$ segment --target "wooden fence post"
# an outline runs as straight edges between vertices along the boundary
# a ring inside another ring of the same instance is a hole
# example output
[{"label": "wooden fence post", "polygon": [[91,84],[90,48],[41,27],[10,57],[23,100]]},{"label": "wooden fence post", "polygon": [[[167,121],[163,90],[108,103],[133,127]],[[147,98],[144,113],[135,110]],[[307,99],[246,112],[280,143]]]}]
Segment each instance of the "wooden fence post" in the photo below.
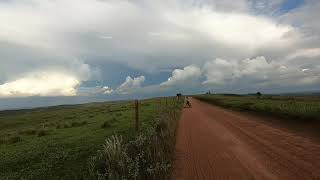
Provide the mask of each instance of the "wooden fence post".
[{"label": "wooden fence post", "polygon": [[135,100],[135,127],[136,131],[139,131],[139,101],[137,100]]},{"label": "wooden fence post", "polygon": [[165,97],[166,101],[166,108],[168,105],[168,99],[169,98]]}]

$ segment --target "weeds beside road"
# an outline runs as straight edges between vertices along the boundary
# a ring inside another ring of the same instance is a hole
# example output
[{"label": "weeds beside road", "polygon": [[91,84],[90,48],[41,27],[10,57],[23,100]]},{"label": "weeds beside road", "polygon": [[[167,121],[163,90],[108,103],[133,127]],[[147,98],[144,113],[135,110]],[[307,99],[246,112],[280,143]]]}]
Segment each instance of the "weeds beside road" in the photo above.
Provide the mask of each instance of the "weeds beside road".
[{"label": "weeds beside road", "polygon": [[163,99],[166,101],[159,102],[159,106],[157,114],[152,124],[146,125],[132,138],[126,142],[121,135],[114,135],[109,138],[107,138],[102,150],[98,151],[98,154],[91,159],[89,163],[89,175],[90,179],[106,179],[110,180],[125,179],[169,179],[174,155],[175,138],[176,128],[183,102],[182,100],[178,101],[173,98],[168,99]]}]

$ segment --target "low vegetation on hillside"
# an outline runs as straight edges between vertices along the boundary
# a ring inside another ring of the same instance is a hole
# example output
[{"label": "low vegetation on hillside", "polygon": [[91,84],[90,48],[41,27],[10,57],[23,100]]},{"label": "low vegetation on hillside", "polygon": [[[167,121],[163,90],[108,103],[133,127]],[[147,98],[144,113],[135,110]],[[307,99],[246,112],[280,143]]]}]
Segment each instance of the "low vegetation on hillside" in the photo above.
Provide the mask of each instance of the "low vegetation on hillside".
[{"label": "low vegetation on hillside", "polygon": [[0,111],[0,179],[93,179],[113,177],[140,177],[151,176],[169,171],[171,165],[170,161],[172,154],[172,145],[174,140],[175,120],[179,113],[179,104],[173,100],[169,100],[174,106],[165,105],[160,106],[159,98],[141,101],[140,106],[140,130],[138,134],[134,128],[134,105],[132,101],[112,102],[42,108],[28,110]]},{"label": "low vegetation on hillside", "polygon": [[243,110],[257,112],[272,115],[297,119],[309,119],[311,120],[316,119],[320,119],[320,97],[300,96],[282,96],[260,95],[213,95],[199,95],[194,98],[210,103],[228,108],[239,110]]},{"label": "low vegetation on hillside", "polygon": [[173,160],[175,140],[175,134],[178,120],[183,101],[177,101],[173,99],[166,99],[159,108],[155,118],[152,124],[145,124],[141,129],[134,137],[127,141],[120,135],[115,135],[107,138],[102,148],[97,155],[92,158],[89,164],[89,179],[106,179],[110,180],[125,179],[169,179]]}]

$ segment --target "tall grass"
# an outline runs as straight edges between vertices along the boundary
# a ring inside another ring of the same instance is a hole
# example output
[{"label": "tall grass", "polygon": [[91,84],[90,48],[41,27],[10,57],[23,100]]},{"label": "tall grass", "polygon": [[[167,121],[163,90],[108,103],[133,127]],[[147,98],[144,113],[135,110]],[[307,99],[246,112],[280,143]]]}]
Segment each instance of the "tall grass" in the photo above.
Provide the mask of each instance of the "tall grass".
[{"label": "tall grass", "polygon": [[199,95],[194,98],[217,105],[229,108],[240,110],[246,110],[274,115],[284,117],[288,117],[298,119],[320,119],[320,103],[319,99],[310,99],[308,98],[304,99],[300,97],[298,98],[269,97],[267,96],[261,98],[253,96],[236,96],[238,97],[233,96],[215,95]]},{"label": "tall grass", "polygon": [[122,135],[115,135],[107,138],[103,146],[102,150],[98,151],[97,155],[93,157],[89,160],[89,175],[90,179],[105,179],[109,180],[128,179],[169,179],[174,155],[175,136],[177,123],[182,106],[182,101],[177,101],[174,99],[170,99],[169,103],[164,104],[160,106],[157,115],[152,124],[135,135],[135,137],[127,141],[123,140]]}]

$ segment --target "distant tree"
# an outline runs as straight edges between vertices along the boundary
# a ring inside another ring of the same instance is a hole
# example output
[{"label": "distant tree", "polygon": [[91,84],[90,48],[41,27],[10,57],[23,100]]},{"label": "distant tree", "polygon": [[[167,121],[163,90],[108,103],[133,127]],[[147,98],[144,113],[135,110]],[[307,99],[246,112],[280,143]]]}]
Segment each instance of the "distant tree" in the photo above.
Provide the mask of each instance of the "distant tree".
[{"label": "distant tree", "polygon": [[256,94],[259,98],[260,96],[261,98],[262,94],[261,92],[257,92]]}]

